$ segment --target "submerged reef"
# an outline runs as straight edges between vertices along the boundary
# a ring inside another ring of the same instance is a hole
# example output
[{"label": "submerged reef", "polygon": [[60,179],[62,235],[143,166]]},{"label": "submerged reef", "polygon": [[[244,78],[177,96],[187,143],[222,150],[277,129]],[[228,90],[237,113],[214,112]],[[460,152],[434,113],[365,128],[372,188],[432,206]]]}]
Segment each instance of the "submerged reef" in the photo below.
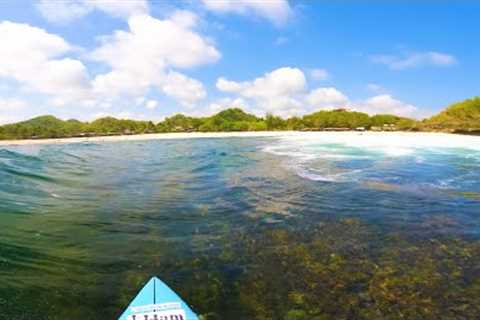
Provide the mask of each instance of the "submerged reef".
[{"label": "submerged reef", "polygon": [[386,234],[355,219],[344,219],[319,224],[305,230],[283,228],[236,233],[221,241],[224,245],[219,249],[207,250],[191,259],[173,259],[168,263],[159,265],[158,273],[171,278],[172,286],[206,319],[282,319],[286,320],[317,319],[477,319],[480,315],[480,240],[439,237],[415,239],[396,234]]},{"label": "submerged reef", "polygon": [[[115,319],[151,275],[158,275],[183,297],[204,320],[237,319],[273,320],[380,319],[478,319],[480,315],[480,240],[434,234],[420,237],[394,232],[389,232],[356,219],[348,219],[321,222],[306,228],[283,225],[273,226],[259,225],[247,230],[238,230],[204,243],[202,248],[186,249],[171,243],[154,240],[141,243],[142,248],[150,248],[141,253],[137,263],[102,264],[103,274],[83,275],[84,281],[71,281],[71,291],[61,291],[69,275],[46,272],[45,277],[51,284],[52,292],[41,292],[33,286],[28,291],[16,289],[14,284],[0,291],[0,320],[13,316],[17,319],[98,319],[99,311],[104,319]],[[16,248],[1,247],[0,254],[15,255]]]}]

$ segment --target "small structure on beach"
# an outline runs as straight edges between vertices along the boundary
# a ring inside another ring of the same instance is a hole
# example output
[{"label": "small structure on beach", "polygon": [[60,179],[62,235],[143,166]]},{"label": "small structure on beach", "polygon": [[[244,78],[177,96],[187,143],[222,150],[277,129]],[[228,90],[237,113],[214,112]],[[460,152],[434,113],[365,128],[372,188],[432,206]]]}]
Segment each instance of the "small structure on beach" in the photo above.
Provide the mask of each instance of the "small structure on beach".
[{"label": "small structure on beach", "polygon": [[396,127],[395,124],[384,124],[383,126],[383,130],[386,131],[396,131]]},{"label": "small structure on beach", "polygon": [[327,128],[324,128],[324,131],[349,131],[352,129],[345,127],[331,127]]}]

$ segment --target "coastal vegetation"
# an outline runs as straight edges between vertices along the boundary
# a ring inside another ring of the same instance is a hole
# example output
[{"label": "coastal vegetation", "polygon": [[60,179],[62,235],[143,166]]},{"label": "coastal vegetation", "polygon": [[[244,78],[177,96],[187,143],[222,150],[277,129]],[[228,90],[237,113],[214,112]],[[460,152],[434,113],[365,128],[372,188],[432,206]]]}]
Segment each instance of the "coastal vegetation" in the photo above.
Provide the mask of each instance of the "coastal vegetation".
[{"label": "coastal vegetation", "polygon": [[292,117],[285,119],[268,113],[265,117],[259,117],[245,112],[238,108],[227,109],[209,117],[192,117],[181,114],[177,114],[156,124],[150,121],[143,121],[120,119],[109,117],[101,118],[91,122],[81,122],[77,120],[61,120],[51,115],[38,117],[22,122],[0,126],[0,139],[34,139],[134,134],[177,132],[220,132],[243,131],[288,130],[318,131],[323,130],[335,131],[352,130],[392,131],[396,130],[409,131],[442,131],[466,133],[480,132],[480,96],[451,105],[436,116],[421,121],[387,114],[380,114],[371,116],[365,113],[342,109],[318,111],[301,117]]},{"label": "coastal vegetation", "polygon": [[424,127],[434,129],[448,129],[458,131],[475,131],[480,132],[480,97],[474,97],[474,98],[453,104],[437,115],[425,121]]}]

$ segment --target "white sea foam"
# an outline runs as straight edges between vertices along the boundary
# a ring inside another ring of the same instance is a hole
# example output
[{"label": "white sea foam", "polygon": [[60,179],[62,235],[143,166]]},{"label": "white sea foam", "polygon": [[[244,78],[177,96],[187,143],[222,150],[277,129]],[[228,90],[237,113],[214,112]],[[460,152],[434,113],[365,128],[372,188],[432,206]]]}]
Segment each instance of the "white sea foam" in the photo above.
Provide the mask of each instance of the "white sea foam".
[{"label": "white sea foam", "polygon": [[446,149],[459,149],[480,151],[480,136],[471,136],[447,134],[435,133],[414,133],[394,132],[390,133],[386,132],[377,133],[373,132],[362,133],[350,132],[293,132],[280,137],[271,145],[263,150],[274,153],[280,152],[284,155],[295,156],[299,154],[303,157],[314,157],[316,158],[342,155],[344,156],[353,155],[344,153],[353,149],[367,152],[382,153],[387,156],[405,156],[410,155],[421,149],[432,151],[436,149],[440,152],[452,152]]},{"label": "white sea foam", "polygon": [[339,181],[338,176],[332,175],[323,175],[317,174],[310,172],[307,170],[298,168],[296,171],[298,175],[299,176],[306,179],[314,181],[331,182],[337,182]]},{"label": "white sea foam", "polygon": [[362,172],[362,170],[360,169],[351,170],[340,172],[335,173],[326,171],[327,172],[322,172],[319,170],[305,168],[301,167],[297,167],[296,170],[297,175],[303,178],[314,181],[331,182],[345,182],[354,179],[354,175]]},{"label": "white sea foam", "polygon": [[279,138],[285,141],[295,142],[301,144],[309,144],[313,143],[324,144],[340,144],[346,146],[360,148],[389,149],[387,150],[402,149],[435,148],[460,148],[465,149],[480,150],[480,136],[471,136],[435,133],[428,133],[380,132],[381,133],[373,132],[360,133],[352,132],[308,132],[304,133],[291,134]]},{"label": "white sea foam", "polygon": [[270,153],[287,157],[286,165],[291,168],[300,176],[307,179],[317,181],[343,181],[353,178],[353,173],[357,174],[361,173],[362,169],[352,169],[342,172],[316,171],[313,163],[318,160],[329,161],[345,161],[357,159],[369,159],[375,162],[391,158],[412,157],[414,162],[421,163],[426,160],[419,152],[462,155],[468,158],[477,159],[480,155],[480,137],[435,133],[371,132],[362,133],[352,132],[295,132],[279,136],[268,146],[263,150]]}]

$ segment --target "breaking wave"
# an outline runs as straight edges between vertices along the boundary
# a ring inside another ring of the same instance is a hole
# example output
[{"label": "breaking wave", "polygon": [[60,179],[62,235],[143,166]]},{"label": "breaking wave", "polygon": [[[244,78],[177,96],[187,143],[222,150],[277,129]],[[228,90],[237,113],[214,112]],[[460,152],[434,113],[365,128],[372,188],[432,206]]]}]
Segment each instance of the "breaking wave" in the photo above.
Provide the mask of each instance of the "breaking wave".
[{"label": "breaking wave", "polygon": [[465,179],[465,175],[461,171],[455,172],[439,171],[438,166],[450,167],[451,162],[459,163],[460,169],[468,162],[470,167],[480,168],[480,137],[439,134],[421,133],[306,133],[287,135],[274,140],[269,145],[264,147],[262,151],[278,156],[284,157],[284,165],[302,178],[313,181],[326,182],[349,182],[377,179],[399,183],[408,183],[408,179],[414,179],[415,169],[421,167],[423,171],[431,166],[432,176],[422,183],[426,185],[434,185],[440,189],[459,188],[458,181],[467,182],[473,179]]}]

